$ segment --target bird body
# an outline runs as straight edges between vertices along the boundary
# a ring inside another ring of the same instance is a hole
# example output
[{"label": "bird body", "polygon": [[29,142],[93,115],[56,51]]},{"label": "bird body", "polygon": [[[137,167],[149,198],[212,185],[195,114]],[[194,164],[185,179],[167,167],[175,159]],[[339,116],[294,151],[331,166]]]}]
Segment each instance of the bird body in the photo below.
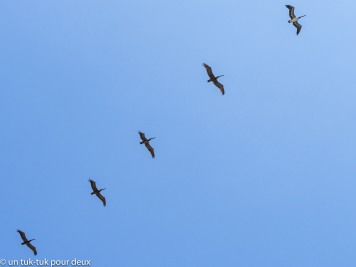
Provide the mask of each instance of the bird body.
[{"label": "bird body", "polygon": [[208,76],[209,76],[209,80],[206,82],[213,82],[216,87],[218,87],[222,94],[223,95],[225,94],[224,87],[219,81],[218,83],[218,78],[219,78],[225,75],[214,76],[216,75],[214,75],[210,66],[204,63],[203,62],[203,66],[206,68]]},{"label": "bird body", "polygon": [[22,242],[21,245],[26,245],[33,241],[34,240],[36,239],[30,239],[30,240]]},{"label": "bird body", "polygon": [[293,24],[297,22],[298,22],[299,19],[306,16],[307,15],[302,15],[304,16],[295,17],[287,22],[289,23],[293,23]]},{"label": "bird body", "polygon": [[288,21],[288,23],[293,23],[298,21],[299,19],[299,17],[296,17]]},{"label": "bird body", "polygon": [[36,246],[35,248],[31,243],[31,242],[36,239],[32,239],[28,240],[24,232],[20,230],[17,230],[17,231],[20,235],[23,241],[21,244],[22,245],[27,245],[27,247],[28,247],[33,251],[34,255],[38,255],[37,254]]},{"label": "bird body", "polygon": [[294,11],[295,8],[294,7],[290,5],[286,5],[286,6],[289,10],[289,15],[291,19],[287,22],[289,23],[293,23],[293,24],[297,29],[297,36],[300,32],[302,27],[303,26],[298,23],[298,21],[299,19],[306,16],[306,15],[301,16],[297,17],[295,16]]},{"label": "bird body", "polygon": [[102,196],[100,192],[106,189],[106,188],[101,189],[97,189],[96,184],[96,182],[91,179],[89,179],[89,181],[91,185],[93,192],[91,192],[91,195],[94,195],[95,194],[102,202],[105,207],[106,205],[106,200],[104,196]]},{"label": "bird body", "polygon": [[138,132],[142,141],[141,140],[140,144],[144,144],[147,149],[148,149],[151,154],[152,158],[156,158],[155,157],[154,149],[151,146],[149,142],[153,139],[155,139],[155,137],[147,139],[145,136],[146,135],[142,132],[140,131]]}]

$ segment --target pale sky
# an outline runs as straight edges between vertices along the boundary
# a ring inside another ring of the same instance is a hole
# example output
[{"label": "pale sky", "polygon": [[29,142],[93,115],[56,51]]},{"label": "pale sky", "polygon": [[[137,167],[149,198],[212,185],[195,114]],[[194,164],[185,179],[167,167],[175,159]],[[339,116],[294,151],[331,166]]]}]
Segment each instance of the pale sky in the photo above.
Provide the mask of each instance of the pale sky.
[{"label": "pale sky", "polygon": [[[2,189],[0,211],[2,218],[0,259],[91,259],[91,266],[159,267],[354,267],[356,263],[356,178],[356,109],[355,64],[356,60],[355,1],[232,1],[228,0],[134,1],[55,0],[5,1],[0,3],[0,74],[0,103],[1,139],[0,168]],[[210,82],[202,63],[208,63],[225,87],[224,97]],[[299,21],[303,27],[299,35],[290,23],[286,4],[294,5],[296,16],[307,15]],[[39,254],[35,258],[29,249],[21,244],[17,229],[23,230],[37,248]],[[91,192],[89,178],[94,179],[108,201],[105,208]],[[156,152],[155,160],[140,142],[138,131],[145,132]]]}]

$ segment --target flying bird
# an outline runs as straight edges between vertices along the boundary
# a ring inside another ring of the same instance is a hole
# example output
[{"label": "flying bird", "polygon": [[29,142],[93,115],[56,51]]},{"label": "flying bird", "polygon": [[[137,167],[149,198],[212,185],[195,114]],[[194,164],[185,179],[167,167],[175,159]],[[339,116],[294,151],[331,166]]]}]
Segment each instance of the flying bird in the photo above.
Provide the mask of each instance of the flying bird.
[{"label": "flying bird", "polygon": [[286,6],[289,10],[289,15],[291,19],[291,20],[288,21],[288,23],[293,23],[293,24],[297,29],[297,36],[300,32],[302,27],[303,26],[298,23],[298,21],[299,19],[306,16],[307,15],[305,15],[298,17],[295,16],[294,11],[295,8],[294,7],[290,5],[286,5]]},{"label": "flying bird", "polygon": [[33,251],[34,255],[37,255],[37,251],[35,247],[30,243],[32,241],[36,239],[34,239],[28,240],[24,232],[20,230],[17,230],[17,231],[20,235],[23,241],[21,244],[22,245],[26,245]]},{"label": "flying bird", "polygon": [[96,182],[91,179],[89,179],[89,181],[91,185],[93,192],[91,192],[91,195],[94,195],[95,194],[102,202],[105,207],[106,205],[106,201],[104,196],[102,196],[100,192],[106,189],[107,188],[105,188],[98,190],[96,186]]},{"label": "flying bird", "polygon": [[149,143],[151,140],[155,138],[155,137],[147,139],[148,138],[146,138],[144,133],[139,131],[138,134],[139,132],[140,138],[143,140],[139,143],[141,144],[145,144],[146,148],[148,149],[151,154],[152,158],[155,158],[154,150]]},{"label": "flying bird", "polygon": [[210,79],[206,82],[213,82],[215,86],[217,86],[220,90],[222,94],[223,96],[225,92],[224,90],[224,86],[219,82],[218,83],[218,78],[224,76],[224,75],[215,76],[212,71],[211,67],[208,65],[204,63],[203,62],[203,66],[206,68],[207,72],[208,75]]}]

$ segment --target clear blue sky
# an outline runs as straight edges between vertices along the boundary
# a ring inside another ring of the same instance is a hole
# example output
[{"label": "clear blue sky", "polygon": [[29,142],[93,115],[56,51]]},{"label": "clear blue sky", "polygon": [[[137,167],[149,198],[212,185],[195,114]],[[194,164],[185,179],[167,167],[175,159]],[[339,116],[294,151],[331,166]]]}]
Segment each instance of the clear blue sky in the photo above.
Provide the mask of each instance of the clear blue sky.
[{"label": "clear blue sky", "polygon": [[[38,250],[38,259],[91,259],[92,266],[153,267],[354,267],[356,263],[356,122],[356,89],[355,64],[356,60],[355,1],[235,1],[231,0],[131,1],[58,0],[8,1],[0,3],[0,87],[0,114],[1,230],[0,259],[25,259],[32,256],[31,251],[21,245],[16,229],[25,231]],[[293,26],[287,23],[289,17],[285,4],[295,5],[297,15],[308,15],[299,21],[304,27],[298,37]],[[203,62],[209,64],[225,86],[224,97],[208,80]],[[151,143],[157,152],[153,160],[144,146],[139,144],[138,130],[155,139]],[[106,208],[90,193],[89,177],[94,179],[107,198]]]}]

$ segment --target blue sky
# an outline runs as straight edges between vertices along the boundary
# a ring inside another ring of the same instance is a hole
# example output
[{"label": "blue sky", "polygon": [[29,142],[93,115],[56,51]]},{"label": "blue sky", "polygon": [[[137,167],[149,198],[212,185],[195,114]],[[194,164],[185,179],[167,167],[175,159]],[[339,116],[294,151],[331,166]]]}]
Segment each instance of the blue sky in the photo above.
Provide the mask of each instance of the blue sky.
[{"label": "blue sky", "polygon": [[[92,0],[40,1],[1,1],[0,30],[1,113],[0,164],[2,189],[0,211],[2,218],[0,259],[25,259],[32,257],[31,250],[21,246],[17,228],[25,231],[38,250],[38,259],[90,259],[93,266],[154,267],[239,267],[302,267],[355,266],[356,224],[355,202],[356,99],[355,84],[356,39],[354,18],[355,0],[333,1],[187,1],[94,1]],[[285,4],[294,5],[296,15],[308,15],[299,22],[304,26],[299,36],[289,23]],[[106,187],[107,208],[90,194],[89,178],[95,179],[99,188]],[[203,62],[210,65],[225,87],[224,97],[208,80]],[[138,130],[155,139],[151,143],[157,152],[153,160],[144,146],[139,145]]]}]

